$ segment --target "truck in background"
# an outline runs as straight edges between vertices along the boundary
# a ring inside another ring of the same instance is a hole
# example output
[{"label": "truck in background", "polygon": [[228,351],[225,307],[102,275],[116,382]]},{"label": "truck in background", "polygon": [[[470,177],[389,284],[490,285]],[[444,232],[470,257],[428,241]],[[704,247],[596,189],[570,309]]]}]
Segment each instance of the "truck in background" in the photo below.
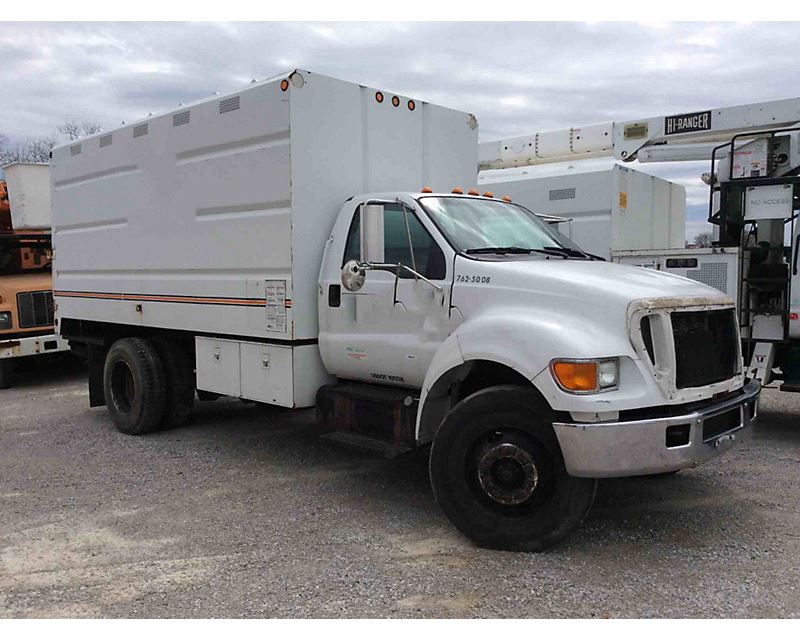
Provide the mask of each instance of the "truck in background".
[{"label": "truck in background", "polygon": [[[489,178],[483,181],[487,188],[502,187],[517,194],[520,203],[550,214],[553,208],[536,196],[537,190],[559,187],[565,181],[580,181],[582,186],[589,186],[584,174],[571,170],[552,176],[554,163],[583,161],[604,156],[627,162],[709,161],[709,170],[701,177],[709,187],[707,221],[715,226],[712,248],[684,248],[682,232],[679,244],[654,246],[650,238],[662,236],[664,227],[675,227],[683,221],[672,206],[662,201],[656,209],[632,209],[629,215],[615,220],[624,233],[598,234],[590,240],[597,251],[621,263],[657,269],[703,282],[729,294],[737,303],[737,315],[749,374],[766,386],[776,381],[782,391],[800,392],[800,226],[796,225],[800,202],[800,97],[773,101],[551,131],[481,144],[480,167],[485,177],[525,167],[545,167],[548,177],[519,176],[494,186]],[[619,200],[629,197],[626,189],[618,188]],[[581,205],[577,202],[576,213],[580,220]],[[569,207],[560,214],[570,217]],[[620,235],[629,241],[619,243]]]},{"label": "truck in background", "polygon": [[576,529],[593,502],[597,478],[666,473],[693,467],[726,451],[745,435],[755,417],[760,386],[744,377],[733,301],[713,288],[660,273],[606,262],[582,252],[524,207],[466,189],[477,184],[478,124],[474,115],[297,69],[289,74],[53,149],[51,162],[56,249],[55,291],[61,335],[87,350],[90,405],[105,405],[118,430],[137,435],[186,422],[196,393],[226,395],[293,408],[316,407],[321,428],[395,453],[430,445],[430,476],[435,498],[456,527],[482,546],[541,551]]},{"label": "truck in background", "polygon": [[601,168],[576,164],[537,167],[529,173],[521,169],[485,171],[479,175],[479,188],[497,195],[504,195],[537,213],[563,219],[551,221],[559,231],[586,251],[610,260],[614,251],[630,249],[663,249],[684,248],[686,191],[682,186],[620,164]]},{"label": "truck in background", "polygon": [[54,325],[54,305],[52,293],[52,260],[50,190],[49,169],[47,165],[14,163],[3,167],[5,180],[0,182],[0,389],[12,386],[17,359],[68,350],[68,343],[56,333]]}]

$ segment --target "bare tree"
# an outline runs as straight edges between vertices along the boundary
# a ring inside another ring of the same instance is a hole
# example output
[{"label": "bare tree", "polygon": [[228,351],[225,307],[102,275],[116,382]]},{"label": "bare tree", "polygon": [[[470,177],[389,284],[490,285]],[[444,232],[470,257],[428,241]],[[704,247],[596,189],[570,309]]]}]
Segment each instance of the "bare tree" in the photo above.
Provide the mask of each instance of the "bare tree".
[{"label": "bare tree", "polygon": [[50,151],[57,142],[55,138],[51,136],[32,138],[16,143],[10,143],[4,135],[0,142],[0,164],[7,164],[15,162],[22,162],[45,163],[49,162],[49,155]]},{"label": "bare tree", "polygon": [[712,243],[713,237],[711,232],[706,231],[697,234],[694,239],[694,244],[700,247],[710,247]]},{"label": "bare tree", "polygon": [[[22,141],[12,143],[6,135],[0,134],[0,165],[16,162],[48,163],[51,149],[59,143],[59,139],[55,135],[29,138]],[[101,128],[98,124],[90,122],[84,122],[80,124],[76,121],[70,121],[56,127],[57,132],[67,140],[72,141],[84,136],[99,132]]]},{"label": "bare tree", "polygon": [[91,135],[100,131],[101,127],[97,123],[86,122],[79,124],[75,121],[70,121],[57,127],[57,131],[63,135],[69,140],[74,140],[87,135]]}]

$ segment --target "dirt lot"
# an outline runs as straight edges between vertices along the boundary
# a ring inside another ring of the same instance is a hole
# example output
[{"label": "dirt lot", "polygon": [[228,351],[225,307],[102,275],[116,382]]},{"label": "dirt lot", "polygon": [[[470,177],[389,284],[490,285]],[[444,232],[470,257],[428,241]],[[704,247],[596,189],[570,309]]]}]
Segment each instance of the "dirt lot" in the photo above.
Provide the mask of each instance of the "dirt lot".
[{"label": "dirt lot", "polygon": [[663,479],[630,479],[603,482],[589,519],[568,542],[544,554],[518,554],[480,550],[459,535],[440,512],[428,486],[425,451],[390,460],[330,442],[317,436],[312,412],[296,413],[226,401],[198,405],[193,424],[183,429],[137,438],[121,435],[110,425],[104,409],[89,409],[82,371],[58,365],[44,379],[40,371],[23,374],[15,389],[0,391],[0,617],[95,616],[130,617],[303,616],[317,617],[498,616],[554,617],[679,616],[799,616],[800,605],[800,397],[764,391],[760,422],[751,441],[703,467]]}]

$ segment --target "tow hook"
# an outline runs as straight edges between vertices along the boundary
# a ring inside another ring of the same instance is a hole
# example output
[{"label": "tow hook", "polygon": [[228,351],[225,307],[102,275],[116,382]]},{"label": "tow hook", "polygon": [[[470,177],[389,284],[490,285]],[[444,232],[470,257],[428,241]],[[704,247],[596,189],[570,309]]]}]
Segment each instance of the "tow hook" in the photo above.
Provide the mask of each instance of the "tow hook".
[{"label": "tow hook", "polygon": [[731,446],[736,439],[736,434],[728,434],[722,436],[718,438],[714,441],[714,448],[726,448]]}]

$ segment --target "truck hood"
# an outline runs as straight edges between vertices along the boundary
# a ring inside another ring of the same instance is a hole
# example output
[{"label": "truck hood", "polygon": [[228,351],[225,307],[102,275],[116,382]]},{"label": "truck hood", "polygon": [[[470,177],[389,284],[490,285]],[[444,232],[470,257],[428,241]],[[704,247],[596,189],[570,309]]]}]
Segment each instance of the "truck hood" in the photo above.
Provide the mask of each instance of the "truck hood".
[{"label": "truck hood", "polygon": [[733,304],[732,300],[719,290],[689,279],[649,269],[607,262],[556,258],[550,259],[471,260],[460,256],[456,263],[453,302],[465,316],[500,313],[502,309],[520,308],[520,312],[550,316],[555,323],[558,318],[574,320],[582,318],[588,326],[626,327],[629,312],[636,306],[663,307]]},{"label": "truck hood", "polygon": [[52,274],[48,271],[38,271],[40,272],[23,273],[19,273],[12,275],[4,275],[0,272],[0,294],[11,297],[21,292],[34,291],[44,291],[52,289]]},{"label": "truck hood", "polygon": [[715,303],[720,304],[730,300],[723,292],[693,280],[651,269],[608,262],[556,258],[552,259],[517,260],[490,263],[499,267],[502,279],[521,288],[556,295],[584,295],[591,299],[605,300],[612,299],[628,302],[640,299],[693,297],[713,298]]}]

